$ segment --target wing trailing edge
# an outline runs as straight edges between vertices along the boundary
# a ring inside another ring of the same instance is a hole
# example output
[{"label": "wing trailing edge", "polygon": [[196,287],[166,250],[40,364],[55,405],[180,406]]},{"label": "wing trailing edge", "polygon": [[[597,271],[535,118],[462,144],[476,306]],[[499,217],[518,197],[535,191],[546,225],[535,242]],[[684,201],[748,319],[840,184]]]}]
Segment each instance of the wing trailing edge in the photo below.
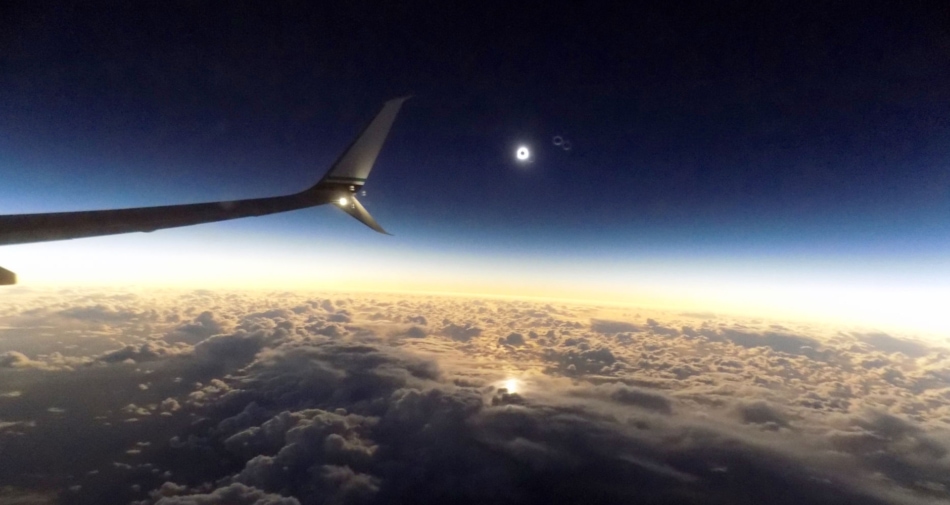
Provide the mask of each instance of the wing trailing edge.
[{"label": "wing trailing edge", "polygon": [[[356,195],[366,181],[399,111],[408,96],[387,101],[371,122],[347,148],[317,184],[302,192],[281,196],[231,201],[108,210],[9,215],[0,216],[0,245],[42,242],[137,232],[150,232],[155,230],[284,212],[332,203],[375,231],[389,235],[357,200]],[[14,285],[18,280],[13,272],[0,267],[0,285]]]}]

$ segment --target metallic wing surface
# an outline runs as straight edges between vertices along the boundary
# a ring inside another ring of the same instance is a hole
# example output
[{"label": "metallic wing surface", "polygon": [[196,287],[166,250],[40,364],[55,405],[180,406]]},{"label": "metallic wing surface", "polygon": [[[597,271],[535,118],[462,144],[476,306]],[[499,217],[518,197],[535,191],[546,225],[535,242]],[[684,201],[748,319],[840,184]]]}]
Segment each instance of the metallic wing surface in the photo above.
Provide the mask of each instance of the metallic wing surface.
[{"label": "metallic wing surface", "polygon": [[[299,193],[273,197],[192,204],[91,211],[11,215],[0,216],[0,245],[6,245],[70,239],[136,232],[149,232],[162,229],[284,212],[332,203],[377,232],[388,234],[372,217],[355,197],[365,183],[399,110],[408,96],[387,101],[378,114],[345,151],[318,183]],[[16,276],[8,270],[0,268],[0,285],[16,284]]]}]

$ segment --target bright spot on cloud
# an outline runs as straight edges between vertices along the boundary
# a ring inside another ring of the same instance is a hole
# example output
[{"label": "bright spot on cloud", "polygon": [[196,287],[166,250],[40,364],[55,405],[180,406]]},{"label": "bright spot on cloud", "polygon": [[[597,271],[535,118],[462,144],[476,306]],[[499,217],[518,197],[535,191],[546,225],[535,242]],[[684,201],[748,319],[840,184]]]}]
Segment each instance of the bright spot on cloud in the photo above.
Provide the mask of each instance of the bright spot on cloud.
[{"label": "bright spot on cloud", "polygon": [[519,146],[516,151],[516,158],[520,161],[525,161],[529,160],[530,156],[530,150],[525,146]]},{"label": "bright spot on cloud", "polygon": [[506,388],[509,393],[518,393],[520,388],[520,381],[511,377],[510,379],[505,380],[502,387]]}]

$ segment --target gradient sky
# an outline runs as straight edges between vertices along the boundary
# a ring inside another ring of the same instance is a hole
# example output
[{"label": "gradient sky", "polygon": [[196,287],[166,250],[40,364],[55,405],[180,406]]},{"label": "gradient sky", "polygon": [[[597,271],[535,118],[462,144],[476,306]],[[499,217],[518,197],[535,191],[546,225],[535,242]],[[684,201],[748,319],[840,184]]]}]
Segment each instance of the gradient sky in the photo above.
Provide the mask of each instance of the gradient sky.
[{"label": "gradient sky", "polygon": [[[395,237],[378,235],[329,207],[156,233],[7,247],[0,251],[0,263],[29,283],[103,283],[420,290],[562,297],[843,319],[858,323],[946,331],[940,301],[950,296],[950,41],[943,12],[824,2],[819,7],[692,3],[613,11],[552,2],[461,9],[437,3],[406,8],[349,1],[337,6],[192,2],[142,3],[7,3],[0,14],[0,214],[156,205],[263,196],[300,190],[314,183],[385,99],[411,93],[366,187],[365,206]],[[519,166],[512,155],[519,144],[531,146],[536,161]],[[555,134],[571,140],[571,152],[551,145]]]}]

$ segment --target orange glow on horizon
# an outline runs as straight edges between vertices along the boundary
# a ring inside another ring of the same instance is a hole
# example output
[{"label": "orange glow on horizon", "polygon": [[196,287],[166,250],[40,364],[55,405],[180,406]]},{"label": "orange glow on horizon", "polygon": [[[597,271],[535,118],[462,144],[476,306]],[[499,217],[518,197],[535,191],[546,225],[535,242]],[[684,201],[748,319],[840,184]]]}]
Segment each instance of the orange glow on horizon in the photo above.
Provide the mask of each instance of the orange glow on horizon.
[{"label": "orange glow on horizon", "polygon": [[761,275],[743,277],[725,270],[685,271],[686,265],[664,272],[655,264],[588,265],[552,260],[531,262],[503,261],[471,257],[412,256],[348,250],[336,251],[331,245],[302,252],[299,248],[274,247],[233,249],[233,244],[203,248],[165,242],[157,248],[155,241],[108,238],[85,241],[9,246],[3,249],[2,266],[17,273],[22,286],[118,286],[261,290],[347,291],[438,294],[564,301],[684,311],[699,311],[787,320],[812,320],[881,329],[897,329],[938,333],[950,331],[940,303],[948,293],[943,286],[902,285],[895,283],[843,282],[820,278],[807,279],[793,273],[774,272],[767,279]]}]

